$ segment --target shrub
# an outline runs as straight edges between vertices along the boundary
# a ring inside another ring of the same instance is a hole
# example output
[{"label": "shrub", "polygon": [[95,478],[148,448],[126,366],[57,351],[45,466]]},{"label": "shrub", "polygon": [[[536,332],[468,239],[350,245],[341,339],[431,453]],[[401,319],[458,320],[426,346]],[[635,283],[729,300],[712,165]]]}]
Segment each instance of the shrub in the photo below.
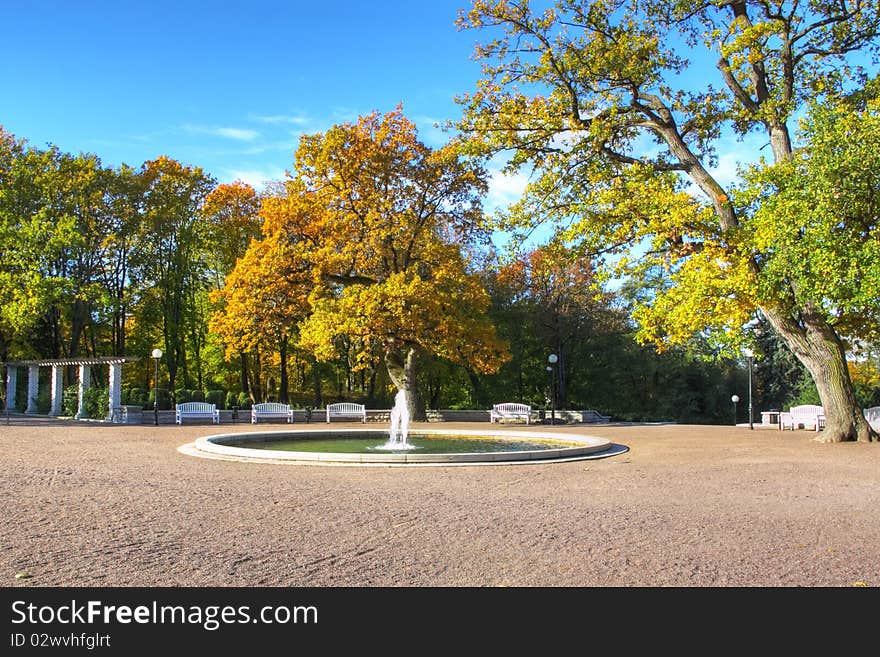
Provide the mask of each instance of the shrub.
[{"label": "shrub", "polygon": [[204,396],[204,400],[208,403],[216,404],[217,408],[224,411],[226,395],[223,390],[209,390]]},{"label": "shrub", "polygon": [[49,413],[51,409],[51,391],[48,389],[43,389],[38,393],[37,400],[37,412],[44,415]]},{"label": "shrub", "polygon": [[229,391],[226,395],[225,402],[225,409],[231,409],[238,405],[239,394],[233,391]]},{"label": "shrub", "polygon": [[[158,410],[171,410],[171,398],[168,390],[161,387],[158,391]],[[149,401],[145,408],[153,409],[156,396],[156,390],[151,390],[149,394]]]},{"label": "shrub", "polygon": [[174,395],[174,400],[176,404],[186,403],[192,401],[191,392],[190,390],[184,389],[176,389]]},{"label": "shrub", "polygon": [[62,395],[62,415],[67,416],[75,416],[78,410],[78,385],[74,384],[64,388]]},{"label": "shrub", "polygon": [[99,419],[107,418],[109,401],[108,389],[106,388],[91,387],[84,392],[83,407],[84,416],[88,418]]},{"label": "shrub", "polygon": [[238,396],[238,405],[240,409],[246,410],[250,410],[252,406],[252,402],[249,396],[246,393],[242,392]]},{"label": "shrub", "polygon": [[128,396],[128,404],[144,407],[148,404],[149,398],[148,392],[142,388],[130,388]]},{"label": "shrub", "polygon": [[190,401],[197,402],[205,402],[206,400],[204,392],[201,390],[191,390],[190,393]]}]

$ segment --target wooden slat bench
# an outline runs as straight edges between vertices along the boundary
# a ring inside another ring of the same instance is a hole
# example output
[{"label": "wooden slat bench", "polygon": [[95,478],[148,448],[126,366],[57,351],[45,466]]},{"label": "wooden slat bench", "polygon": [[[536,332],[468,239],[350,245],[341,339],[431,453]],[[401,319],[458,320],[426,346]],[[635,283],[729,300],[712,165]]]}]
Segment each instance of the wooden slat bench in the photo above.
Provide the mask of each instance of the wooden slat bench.
[{"label": "wooden slat bench", "polygon": [[262,403],[254,404],[251,410],[251,422],[256,425],[260,419],[283,419],[288,423],[293,423],[293,411],[290,405],[274,402],[266,402]]},{"label": "wooden slat bench", "polygon": [[349,418],[360,418],[363,423],[366,423],[366,412],[365,405],[348,402],[334,403],[326,406],[326,422],[330,423],[332,417]]},{"label": "wooden slat bench", "polygon": [[187,402],[176,405],[175,420],[177,424],[182,424],[184,418],[191,419],[210,419],[215,424],[220,424],[220,414],[216,407],[216,404],[212,404],[204,402]]},{"label": "wooden slat bench", "polygon": [[501,403],[494,405],[490,412],[490,423],[493,423],[497,420],[508,419],[524,419],[530,425],[531,413],[532,408],[528,405],[520,403]]}]

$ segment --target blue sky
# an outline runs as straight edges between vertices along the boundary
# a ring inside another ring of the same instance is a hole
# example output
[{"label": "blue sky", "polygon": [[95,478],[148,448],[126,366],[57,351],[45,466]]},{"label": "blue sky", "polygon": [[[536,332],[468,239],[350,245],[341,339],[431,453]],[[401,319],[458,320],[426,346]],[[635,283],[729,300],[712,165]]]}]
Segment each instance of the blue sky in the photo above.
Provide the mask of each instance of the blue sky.
[{"label": "blue sky", "polygon": [[[37,146],[52,142],[67,152],[93,152],[109,165],[124,163],[136,166],[163,153],[188,164],[201,166],[224,183],[240,177],[250,183],[281,178],[291,165],[298,134],[319,131],[377,109],[386,112],[402,102],[406,115],[418,124],[423,141],[436,146],[447,139],[433,124],[459,115],[453,96],[474,89],[480,67],[470,59],[478,33],[457,31],[455,22],[459,9],[469,5],[468,0],[323,0],[176,1],[80,0],[2,0],[4,32],[0,41],[0,123],[9,131]],[[495,192],[504,194],[506,185],[499,179]]]}]

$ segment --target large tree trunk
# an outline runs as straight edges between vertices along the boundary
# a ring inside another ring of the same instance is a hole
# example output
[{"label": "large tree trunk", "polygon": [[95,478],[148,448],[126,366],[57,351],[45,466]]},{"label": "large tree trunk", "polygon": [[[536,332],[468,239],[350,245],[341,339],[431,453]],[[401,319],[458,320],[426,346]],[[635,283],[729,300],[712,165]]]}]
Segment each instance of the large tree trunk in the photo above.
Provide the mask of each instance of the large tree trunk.
[{"label": "large tree trunk", "polygon": [[[474,394],[474,401],[478,408],[488,408],[490,403],[487,394],[486,390],[478,374],[469,368],[465,368],[472,389]],[[518,401],[523,398],[522,368],[519,366],[518,379]]]},{"label": "large tree trunk", "polygon": [[818,442],[832,443],[856,440],[862,442],[877,441],[880,437],[867,422],[857,401],[847,365],[843,344],[834,329],[817,314],[805,311],[799,324],[777,311],[762,309],[777,333],[809,371],[816,385],[826,416],[826,428],[815,437]]},{"label": "large tree trunk", "polygon": [[248,370],[247,355],[243,350],[239,355],[240,357],[240,383],[242,391],[246,394],[250,393],[249,384]]},{"label": "large tree trunk", "polygon": [[410,417],[413,421],[427,421],[427,416],[424,404],[419,394],[416,378],[417,356],[416,350],[410,347],[405,356],[399,351],[394,349],[385,355],[386,366],[390,377],[398,391],[405,390]]},{"label": "large tree trunk", "polygon": [[287,336],[283,336],[279,342],[280,370],[280,382],[279,401],[282,403],[287,404],[289,400],[287,362],[288,339]]},{"label": "large tree trunk", "polygon": [[314,399],[314,404],[316,409],[320,409],[324,404],[322,389],[322,374],[318,363],[313,361],[311,364],[313,383]]}]

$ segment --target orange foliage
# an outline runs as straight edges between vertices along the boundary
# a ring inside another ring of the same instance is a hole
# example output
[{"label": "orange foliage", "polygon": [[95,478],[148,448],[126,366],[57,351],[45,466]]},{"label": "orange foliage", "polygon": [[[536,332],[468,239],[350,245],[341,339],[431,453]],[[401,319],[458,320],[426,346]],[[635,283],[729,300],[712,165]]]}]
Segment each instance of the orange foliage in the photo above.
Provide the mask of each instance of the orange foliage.
[{"label": "orange foliage", "polygon": [[[479,195],[485,191],[484,173],[479,167],[461,162],[449,148],[434,151],[417,140],[415,127],[399,109],[386,115],[372,114],[353,123],[336,126],[324,133],[303,137],[296,155],[295,176],[288,181],[284,195],[265,199],[261,209],[263,241],[252,246],[227,281],[226,318],[217,320],[214,328],[240,346],[253,343],[267,327],[290,329],[299,320],[300,345],[324,361],[335,357],[338,338],[345,336],[355,343],[357,368],[373,362],[375,353],[403,353],[414,349],[468,364],[479,371],[492,372],[508,357],[487,316],[489,298],[476,276],[469,273],[460,245],[472,244],[484,235]],[[266,324],[254,319],[254,313],[266,318]],[[276,315],[265,308],[278,308]]]}]

